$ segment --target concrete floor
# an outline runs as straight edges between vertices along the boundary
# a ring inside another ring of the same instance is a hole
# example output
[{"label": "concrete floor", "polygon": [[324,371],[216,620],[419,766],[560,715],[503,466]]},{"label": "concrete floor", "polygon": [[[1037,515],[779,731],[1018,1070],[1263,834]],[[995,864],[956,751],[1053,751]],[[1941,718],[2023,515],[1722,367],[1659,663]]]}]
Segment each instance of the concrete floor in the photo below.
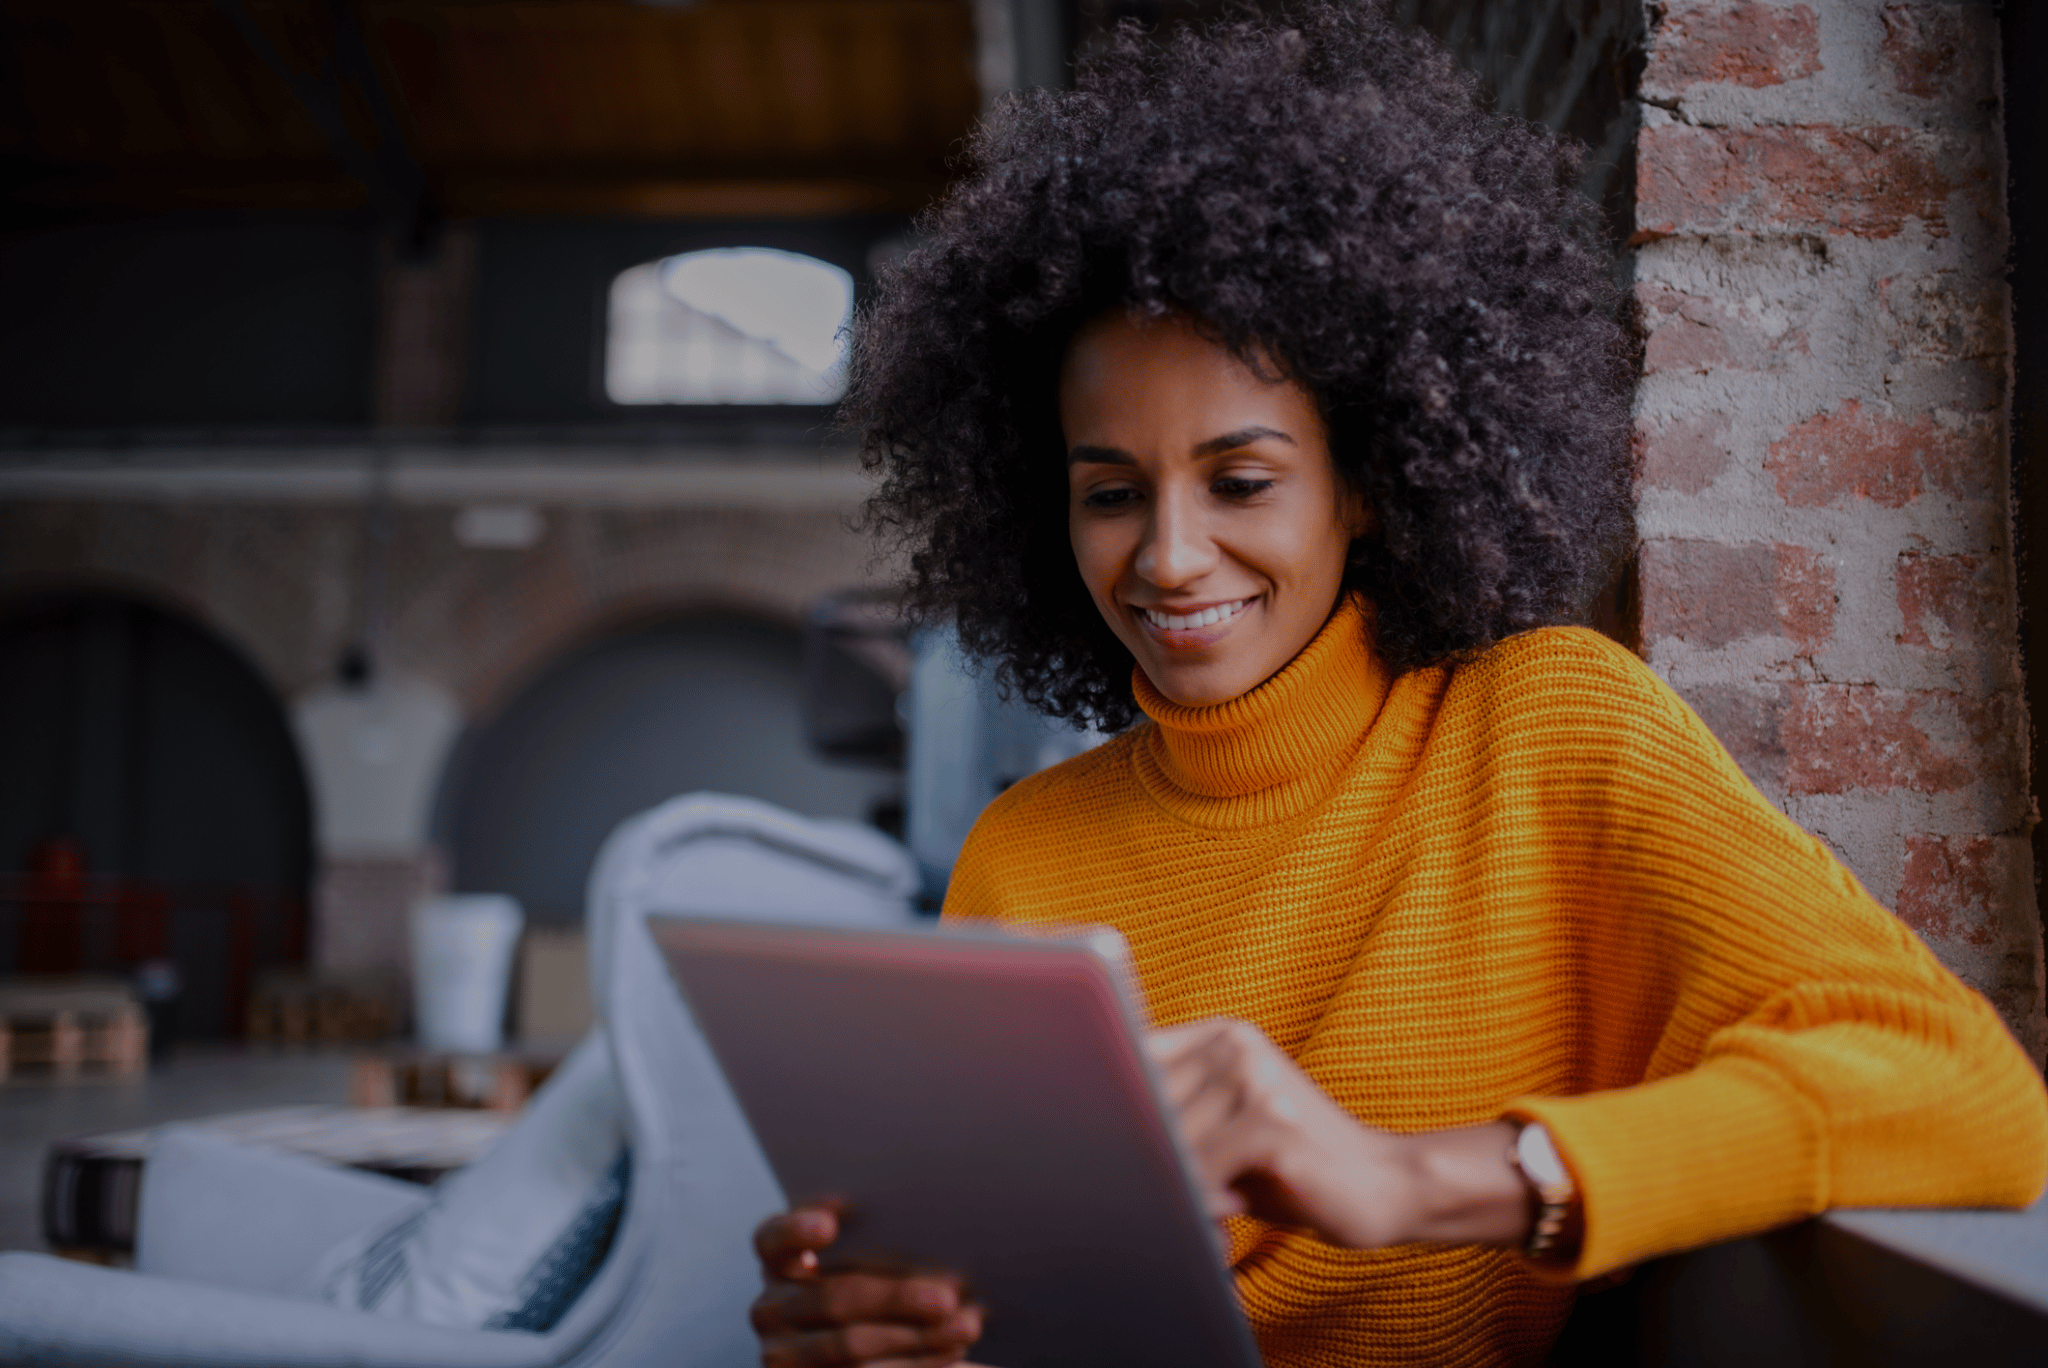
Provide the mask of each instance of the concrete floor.
[{"label": "concrete floor", "polygon": [[339,1052],[183,1047],[166,1063],[134,1082],[90,1080],[64,1085],[34,1079],[0,1084],[0,1250],[48,1250],[41,1231],[39,1196],[45,1151],[52,1140],[78,1134],[150,1125],[273,1106],[347,1102],[349,1055]]}]

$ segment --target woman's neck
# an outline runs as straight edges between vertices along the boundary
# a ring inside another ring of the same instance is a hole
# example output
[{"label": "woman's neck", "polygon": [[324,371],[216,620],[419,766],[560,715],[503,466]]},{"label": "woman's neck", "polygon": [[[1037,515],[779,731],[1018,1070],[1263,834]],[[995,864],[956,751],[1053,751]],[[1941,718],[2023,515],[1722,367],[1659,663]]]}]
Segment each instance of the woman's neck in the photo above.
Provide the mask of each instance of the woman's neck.
[{"label": "woman's neck", "polygon": [[1370,608],[1352,594],[1341,601],[1325,626],[1289,664],[1250,692],[1224,703],[1202,707],[1179,706],[1161,695],[1141,670],[1133,673],[1137,704],[1157,726],[1151,747],[1161,778],[1187,795],[1210,799],[1246,798],[1282,786],[1300,784],[1348,760],[1379,711],[1391,681],[1371,644]]}]

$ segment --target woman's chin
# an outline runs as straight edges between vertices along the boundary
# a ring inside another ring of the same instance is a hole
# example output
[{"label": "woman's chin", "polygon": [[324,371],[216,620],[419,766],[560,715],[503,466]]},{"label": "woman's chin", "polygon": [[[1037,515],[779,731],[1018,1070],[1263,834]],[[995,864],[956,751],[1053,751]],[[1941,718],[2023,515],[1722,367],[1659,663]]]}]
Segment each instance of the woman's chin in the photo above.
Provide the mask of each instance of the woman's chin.
[{"label": "woman's chin", "polygon": [[1256,688],[1265,677],[1232,662],[1190,662],[1161,661],[1145,663],[1146,675],[1156,690],[1169,701],[1179,706],[1192,708],[1209,707],[1228,702]]}]

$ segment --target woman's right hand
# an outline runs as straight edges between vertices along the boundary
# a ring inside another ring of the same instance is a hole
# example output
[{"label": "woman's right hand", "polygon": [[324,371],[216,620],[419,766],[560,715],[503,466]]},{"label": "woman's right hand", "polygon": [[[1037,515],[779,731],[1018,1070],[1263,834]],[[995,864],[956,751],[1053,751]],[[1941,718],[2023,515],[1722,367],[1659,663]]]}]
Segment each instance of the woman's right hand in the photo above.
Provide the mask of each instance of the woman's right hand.
[{"label": "woman's right hand", "polygon": [[875,1368],[939,1368],[960,1363],[982,1331],[982,1309],[967,1296],[959,1279],[946,1274],[821,1270],[818,1255],[838,1237],[838,1212],[826,1204],[799,1207],[762,1223],[754,1238],[766,1285],[752,1309],[752,1323],[761,1340],[764,1368],[823,1368],[827,1365],[865,1364]]}]

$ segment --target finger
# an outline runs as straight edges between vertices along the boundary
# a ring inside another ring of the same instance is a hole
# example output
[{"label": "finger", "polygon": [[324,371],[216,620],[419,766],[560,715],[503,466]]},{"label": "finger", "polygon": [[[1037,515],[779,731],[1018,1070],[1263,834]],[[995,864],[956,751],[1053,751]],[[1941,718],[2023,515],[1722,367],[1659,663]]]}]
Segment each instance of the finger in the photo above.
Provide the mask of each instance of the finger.
[{"label": "finger", "polygon": [[941,1365],[957,1362],[980,1333],[979,1313],[971,1317],[960,1314],[937,1326],[864,1323],[795,1332],[763,1341],[764,1368],[823,1368],[827,1365],[911,1362]]},{"label": "finger", "polygon": [[1243,1200],[1231,1190],[1233,1154],[1237,1147],[1226,1133],[1243,1122],[1243,1090],[1234,1076],[1213,1074],[1201,1060],[1185,1060],[1183,1075],[1168,1080],[1169,1106],[1194,1169],[1205,1208],[1212,1219],[1239,1213]]},{"label": "finger", "polygon": [[1248,1107],[1252,1080],[1239,1064],[1234,1050],[1227,1046],[1184,1057],[1168,1080],[1168,1100],[1180,1127],[1182,1135],[1191,1148],[1203,1148],[1211,1134],[1223,1126],[1235,1124]]},{"label": "finger", "polygon": [[1156,1063],[1166,1066],[1208,1041],[1227,1025],[1228,1018],[1208,1018],[1176,1026],[1156,1029],[1147,1033],[1145,1040],[1146,1048]]},{"label": "finger", "polygon": [[1226,1137],[1211,1133],[1201,1145],[1189,1145],[1196,1172],[1198,1191],[1207,1215],[1213,1219],[1242,1214],[1246,1207],[1244,1198],[1234,1185],[1243,1175],[1243,1168],[1237,1161],[1237,1147]]},{"label": "finger", "polygon": [[1275,1163],[1287,1129],[1264,1109],[1249,1105],[1245,1089],[1234,1080],[1214,1082],[1190,1101],[1177,1117],[1184,1142],[1200,1182],[1204,1202],[1212,1218],[1240,1214],[1249,1205],[1238,1185],[1247,1175],[1265,1172]]},{"label": "finger", "polygon": [[946,1335],[946,1341],[932,1353],[899,1359],[868,1362],[865,1368],[946,1368],[950,1365],[963,1364],[968,1347],[979,1338],[982,1329],[979,1307],[968,1307],[949,1321],[942,1331],[927,1332],[929,1336]]},{"label": "finger", "polygon": [[867,1322],[898,1322],[914,1325],[940,1325],[961,1308],[962,1299],[956,1282],[929,1274],[911,1277],[841,1271],[810,1281],[789,1281],[768,1288],[755,1303],[756,1329],[821,1329]]},{"label": "finger", "polygon": [[1318,1102],[1327,1099],[1296,1063],[1250,1023],[1231,1022],[1229,1028],[1199,1047],[1198,1059],[1208,1071],[1210,1086],[1226,1088],[1233,1112],[1255,1113],[1287,1126],[1302,1126]]},{"label": "finger", "polygon": [[1204,1193],[1206,1215],[1210,1220],[1219,1221],[1247,1214],[1251,1207],[1243,1194],[1234,1187],[1210,1189]]},{"label": "finger", "polygon": [[1176,1113],[1184,1143],[1199,1158],[1208,1156],[1216,1149],[1219,1133],[1238,1123],[1241,1110],[1241,1096],[1238,1090],[1226,1084],[1212,1083],[1189,1098],[1177,1108]]},{"label": "finger", "polygon": [[1228,1080],[1241,1088],[1258,1070],[1265,1055],[1279,1052],[1254,1025],[1232,1019],[1219,1018],[1196,1024],[1203,1029],[1191,1033],[1163,1069],[1169,1093],[1188,1095],[1205,1080]]},{"label": "finger", "polygon": [[1255,1025],[1237,1020],[1218,1020],[1217,1029],[1195,1045],[1192,1050],[1214,1071],[1237,1074],[1249,1073],[1263,1053],[1278,1051]]},{"label": "finger", "polygon": [[1162,1083],[1167,1102],[1177,1111],[1186,1112],[1204,1092],[1222,1090],[1226,1097],[1240,1091],[1242,1072],[1235,1051],[1224,1037],[1213,1037],[1198,1043],[1179,1055],[1161,1070]]},{"label": "finger", "polygon": [[937,1325],[923,1327],[872,1323],[841,1327],[842,1341],[856,1362],[865,1362],[891,1356],[914,1357],[940,1355],[958,1358],[980,1336],[979,1315],[956,1315]]},{"label": "finger", "polygon": [[1243,1106],[1250,1075],[1237,1051],[1227,1043],[1212,1042],[1181,1058],[1166,1075],[1165,1084],[1168,1100],[1177,1112],[1187,1116],[1203,1107],[1220,1107],[1227,1113]]},{"label": "finger", "polygon": [[1206,1069],[1183,1062],[1163,1073],[1161,1081],[1164,1101],[1169,1109],[1178,1114],[1185,1114],[1196,1097],[1211,1085],[1211,1080]]},{"label": "finger", "polygon": [[806,1276],[816,1268],[815,1252],[829,1246],[838,1235],[838,1215],[829,1205],[808,1205],[771,1217],[757,1228],[754,1239],[757,1256],[771,1277],[786,1278]]},{"label": "finger", "polygon": [[857,1362],[838,1330],[796,1332],[763,1339],[761,1361],[764,1368],[832,1368]]},{"label": "finger", "polygon": [[763,1343],[763,1368],[823,1368],[827,1365],[860,1364],[949,1354],[956,1358],[966,1350],[962,1343],[927,1343],[926,1333],[918,1327],[880,1324],[866,1324],[793,1333]]}]

